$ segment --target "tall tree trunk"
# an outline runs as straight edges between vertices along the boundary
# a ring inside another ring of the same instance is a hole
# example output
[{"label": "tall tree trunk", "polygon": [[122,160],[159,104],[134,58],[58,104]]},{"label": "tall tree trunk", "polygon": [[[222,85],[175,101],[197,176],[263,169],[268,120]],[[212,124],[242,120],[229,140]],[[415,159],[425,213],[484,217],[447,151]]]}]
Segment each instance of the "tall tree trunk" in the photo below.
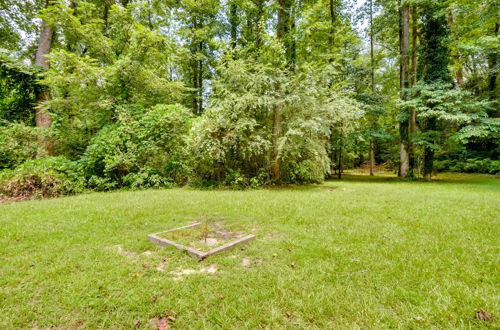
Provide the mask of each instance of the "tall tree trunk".
[{"label": "tall tree trunk", "polygon": [[[425,148],[424,146],[424,173],[423,175],[425,180],[431,180],[432,176],[433,169],[434,155],[434,149],[431,148],[426,146]],[[432,117],[430,118],[429,118],[426,126],[427,130],[436,130],[437,126],[436,118]]]},{"label": "tall tree trunk", "polygon": [[[434,2],[426,2],[422,4],[422,36],[424,41],[421,53],[419,59],[419,72],[421,72],[421,79],[425,84],[444,83],[449,84],[450,88],[453,81],[448,68],[450,60],[448,44],[449,33],[449,29],[444,9],[446,9],[446,2],[436,1]],[[427,135],[427,140],[428,144],[424,147],[424,179],[431,179],[433,168],[434,153],[436,148],[431,147],[439,143],[438,136],[439,121],[436,116],[432,115],[422,121],[422,129]],[[434,101],[431,100],[427,102],[430,109],[434,109],[436,105]]]},{"label": "tall tree trunk", "polygon": [[[412,31],[411,36],[412,36],[411,59],[411,81],[410,85],[415,86],[417,82],[417,48],[418,26],[418,21],[417,10],[416,5],[412,5],[411,10],[411,14],[412,24],[411,22]],[[415,176],[416,161],[415,150],[415,145],[413,141],[416,135],[417,130],[417,126],[416,111],[412,109],[409,115],[409,139],[408,143],[409,165],[409,171],[408,175],[411,177]]]},{"label": "tall tree trunk", "polygon": [[338,178],[339,180],[342,179],[343,165],[343,156],[342,158],[343,150],[343,134],[342,127],[343,129],[343,124],[341,121],[341,127],[339,143],[338,162]]},{"label": "tall tree trunk", "polygon": [[[198,115],[202,113],[204,109],[203,108],[203,60],[199,58],[198,63]],[[204,42],[200,42],[199,45],[199,49],[200,53],[203,53]]]},{"label": "tall tree trunk", "polygon": [[108,26],[109,11],[111,4],[111,0],[103,0],[103,18],[105,30],[107,30]]},{"label": "tall tree trunk", "polygon": [[192,110],[194,115],[198,114],[198,88],[199,88],[198,84],[199,80],[198,68],[198,61],[194,58],[193,58],[191,63],[192,85],[192,89],[193,87],[192,94]]},{"label": "tall tree trunk", "polygon": [[273,115],[273,122],[272,143],[271,166],[271,174],[274,182],[280,182],[281,178],[281,169],[279,155],[279,140],[282,134],[282,109],[280,104],[276,104],[274,108]]},{"label": "tall tree trunk", "polygon": [[[460,59],[461,55],[458,49],[455,49],[456,53],[451,55],[454,63],[455,69],[455,80],[458,85],[463,87],[464,83],[464,77],[462,64]],[[448,25],[451,29],[453,27],[454,23],[453,9],[451,6],[448,10],[447,21],[448,21]]]},{"label": "tall tree trunk", "polygon": [[229,19],[230,25],[231,43],[231,47],[234,48],[237,46],[237,38],[238,22],[239,24],[238,16],[237,5],[234,1],[230,3],[229,8]]},{"label": "tall tree trunk", "polygon": [[[203,54],[204,46],[204,42],[195,39],[191,41],[190,51],[192,56],[191,63],[191,72],[192,76],[190,77],[192,84],[192,110],[194,114],[199,115],[203,112],[203,74],[204,66],[203,59],[200,58],[200,54]],[[192,17],[192,28],[195,30],[199,29],[203,27],[203,23],[201,18]]]},{"label": "tall tree trunk", "polygon": [[[329,3],[330,23],[329,44],[331,49],[330,49],[333,53],[333,47],[335,44],[335,40],[336,20],[336,0],[330,0]],[[333,59],[334,58],[330,59],[333,60]]]},{"label": "tall tree trunk", "polygon": [[[39,37],[35,60],[35,65],[48,69],[49,65],[48,61],[46,57],[50,52],[52,43],[53,31],[52,27],[47,24],[43,19],[42,21],[41,32]],[[46,87],[42,87],[36,96],[36,107],[35,122],[37,127],[43,127],[50,128],[52,123],[52,119],[50,115],[43,106],[46,101],[50,100],[50,90]],[[45,138],[41,141],[47,154],[52,155],[54,151],[53,143],[50,139]],[[50,7],[49,1],[47,0],[46,3],[46,8]]]},{"label": "tall tree trunk", "polygon": [[[374,50],[373,27],[373,0],[370,0],[369,4],[370,6],[370,11],[369,16],[370,22],[370,59],[371,81],[371,91],[374,96],[375,92],[375,73]],[[373,136],[370,142],[370,176],[374,176],[375,158],[375,142]],[[374,114],[371,123],[372,129],[374,129],[376,125],[375,115]]]},{"label": "tall tree trunk", "polygon": [[[281,169],[279,157],[279,139],[281,138],[282,130],[282,106],[277,99],[278,103],[274,106],[273,113],[272,145],[271,160],[271,174],[274,181],[278,183],[281,179]],[[278,12],[277,33],[277,37],[284,45],[287,55],[289,54],[289,49],[290,45],[289,41],[290,21],[290,0],[278,0],[278,6],[279,4]],[[276,86],[277,91],[282,87]],[[288,55],[287,60],[289,60]]]},{"label": "tall tree trunk", "polygon": [[264,30],[264,12],[265,0],[256,0],[256,4],[257,10],[256,19],[255,40],[255,46],[257,50],[259,50],[262,44],[262,37]]},{"label": "tall tree trunk", "polygon": [[150,0],[148,0],[148,26],[151,31],[154,29],[152,18],[153,12],[153,8],[152,1]]},{"label": "tall tree trunk", "polygon": [[[401,98],[406,100],[406,90],[409,86],[409,10],[409,5],[405,3],[400,6],[400,78]],[[400,133],[400,161],[399,176],[404,178],[409,176],[409,150],[408,146],[409,136],[409,116],[402,110],[404,119],[401,120],[399,129]]]},{"label": "tall tree trunk", "polygon": [[[498,52],[495,50],[489,54],[488,59],[489,70],[488,79],[488,90],[490,94],[490,99],[494,100],[496,97],[497,81],[499,69],[498,66]],[[495,37],[498,36],[499,28],[499,24],[497,21],[494,28],[493,33]]]},{"label": "tall tree trunk", "polygon": [[290,28],[288,36],[289,42],[288,60],[290,69],[293,71],[295,69],[296,59],[296,42],[295,38],[296,30],[296,7],[294,3],[293,3],[290,8],[291,12],[290,19]]}]

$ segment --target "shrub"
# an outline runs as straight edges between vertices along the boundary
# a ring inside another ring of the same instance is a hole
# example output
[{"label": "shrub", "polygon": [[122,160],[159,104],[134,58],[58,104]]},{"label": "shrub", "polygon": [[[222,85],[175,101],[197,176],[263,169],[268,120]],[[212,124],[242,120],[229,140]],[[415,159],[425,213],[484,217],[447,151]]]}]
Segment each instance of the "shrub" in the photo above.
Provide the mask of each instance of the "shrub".
[{"label": "shrub", "polygon": [[10,197],[34,198],[45,197],[53,197],[74,194],[83,191],[83,175],[77,164],[63,157],[49,157],[32,160],[29,160],[14,169],[0,172],[0,193]]},{"label": "shrub", "polygon": [[[288,70],[273,66],[228,59],[219,69],[218,80],[214,81],[214,94],[211,105],[195,124],[189,141],[194,161],[194,171],[199,181],[206,183],[216,181],[232,186],[254,186],[263,181],[257,177],[264,173],[270,174],[273,157],[279,159],[281,177],[274,179],[280,183],[300,183],[321,182],[329,171],[330,165],[328,154],[329,137],[333,126],[339,126],[344,133],[350,130],[360,112],[356,103],[341,91],[331,91],[327,82],[332,77],[324,78],[321,70],[305,67],[290,76]],[[281,113],[279,121],[275,121],[274,113]]]},{"label": "shrub", "polygon": [[123,187],[129,187],[133,188],[169,186],[173,184],[185,184],[189,178],[190,168],[187,164],[187,154],[185,148],[185,137],[191,126],[191,116],[188,110],[179,105],[158,105],[148,110],[135,106],[129,106],[119,109],[117,123],[105,126],[91,141],[80,161],[85,173],[89,187],[99,190],[106,190]]},{"label": "shrub", "polygon": [[27,160],[33,159],[38,155],[45,153],[38,142],[41,132],[37,128],[31,127],[18,123],[7,123],[3,124],[0,124],[0,170],[13,168],[23,163]]},{"label": "shrub", "polygon": [[479,159],[471,158],[472,159],[460,160],[456,160],[452,159],[435,161],[435,169],[439,172],[449,171],[453,172],[476,173],[496,174],[500,173],[500,160],[492,160],[488,158],[483,159]]}]

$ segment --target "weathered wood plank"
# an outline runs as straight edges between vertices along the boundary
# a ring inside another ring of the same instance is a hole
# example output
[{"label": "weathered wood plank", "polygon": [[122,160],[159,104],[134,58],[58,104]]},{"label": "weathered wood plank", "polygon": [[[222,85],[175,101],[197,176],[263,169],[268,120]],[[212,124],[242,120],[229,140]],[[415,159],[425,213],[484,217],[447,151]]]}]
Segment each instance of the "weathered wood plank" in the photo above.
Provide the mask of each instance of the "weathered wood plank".
[{"label": "weathered wood plank", "polygon": [[205,253],[204,257],[202,258],[206,258],[206,257],[216,253],[234,248],[235,246],[240,244],[245,243],[255,238],[255,235],[251,234],[248,235],[236,240],[228,243],[219,247],[213,249]]},{"label": "weathered wood plank", "polygon": [[197,259],[202,260],[207,257],[216,253],[223,251],[228,250],[240,244],[245,243],[256,237],[251,234],[236,240],[215,248],[207,252],[203,252],[190,247],[175,242],[159,236],[158,235],[169,232],[196,227],[200,225],[200,221],[193,224],[164,231],[153,234],[148,235],[148,239],[153,243],[162,247],[167,246],[172,246],[180,250],[185,250],[189,254]]},{"label": "weathered wood plank", "polygon": [[163,247],[164,246],[172,246],[178,249],[187,251],[190,255],[194,256],[199,259],[203,259],[205,254],[205,253],[184,245],[175,242],[164,238],[159,237],[155,234],[150,234],[152,235],[148,235],[148,239],[153,243]]}]

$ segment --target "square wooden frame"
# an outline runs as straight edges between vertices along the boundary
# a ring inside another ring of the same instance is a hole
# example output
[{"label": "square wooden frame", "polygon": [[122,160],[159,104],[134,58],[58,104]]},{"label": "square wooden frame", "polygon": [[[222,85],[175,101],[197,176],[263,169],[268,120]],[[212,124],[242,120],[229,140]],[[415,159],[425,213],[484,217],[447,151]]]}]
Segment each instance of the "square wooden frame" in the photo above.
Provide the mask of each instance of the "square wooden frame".
[{"label": "square wooden frame", "polygon": [[200,261],[211,255],[215,254],[222,251],[228,250],[240,244],[245,243],[255,238],[255,235],[251,234],[245,236],[205,252],[200,251],[190,247],[175,242],[161,237],[158,235],[179,230],[187,229],[196,227],[201,225],[201,222],[197,222],[190,225],[180,227],[156,233],[148,235],[148,239],[153,243],[162,247],[167,246],[172,246],[176,248],[181,250],[185,250],[188,254],[196,258]]}]

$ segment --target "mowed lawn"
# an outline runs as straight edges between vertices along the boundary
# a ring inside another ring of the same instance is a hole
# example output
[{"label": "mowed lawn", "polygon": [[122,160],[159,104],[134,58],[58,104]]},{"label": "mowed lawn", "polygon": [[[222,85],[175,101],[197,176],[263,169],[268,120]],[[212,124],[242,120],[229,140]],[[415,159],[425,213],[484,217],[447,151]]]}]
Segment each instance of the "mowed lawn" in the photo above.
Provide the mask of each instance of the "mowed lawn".
[{"label": "mowed lawn", "polygon": [[[491,176],[449,174],[440,176],[436,182],[402,182],[390,177],[347,176],[344,181],[330,181],[321,185],[243,191],[180,189],[95,193],[58,199],[0,204],[0,328],[126,328],[154,326],[158,317],[174,316],[168,321],[173,328],[334,328],[500,328],[500,181]],[[237,224],[257,237],[243,249],[237,248],[199,262],[179,250],[155,247],[147,239],[148,234],[187,224],[204,216],[219,217],[229,224]],[[477,309],[483,309],[494,316],[490,322],[476,320]]]}]

